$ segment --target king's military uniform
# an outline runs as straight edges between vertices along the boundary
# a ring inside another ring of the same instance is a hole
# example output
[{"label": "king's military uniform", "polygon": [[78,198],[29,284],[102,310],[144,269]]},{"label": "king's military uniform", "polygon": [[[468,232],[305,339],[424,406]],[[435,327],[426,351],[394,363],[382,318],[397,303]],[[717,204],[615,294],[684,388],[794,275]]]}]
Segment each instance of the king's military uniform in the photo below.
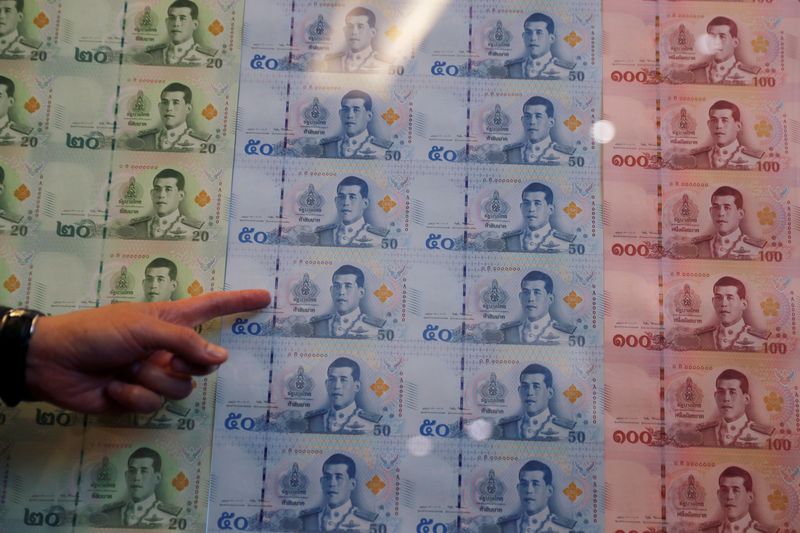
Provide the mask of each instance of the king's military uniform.
[{"label": "king's military uniform", "polygon": [[134,239],[184,240],[190,238],[193,232],[202,228],[204,223],[186,216],[182,215],[176,210],[170,215],[164,217],[160,217],[153,215],[132,219],[128,226],[121,231],[121,236]]},{"label": "king's military uniform", "polygon": [[389,233],[388,229],[375,226],[365,222],[363,218],[350,224],[337,223],[320,226],[315,229],[319,245],[324,246],[339,246],[370,247],[379,246],[383,238]]},{"label": "king's military uniform", "polygon": [[327,506],[323,507],[317,507],[299,512],[299,517],[302,522],[302,532],[310,532],[327,531],[368,533],[371,529],[372,525],[378,517],[377,513],[359,509],[349,501],[338,508],[331,509]]},{"label": "king's military uniform", "polygon": [[7,116],[0,119],[0,146],[13,145],[18,145],[28,136],[32,133],[33,129],[32,127],[27,127],[12,121]]},{"label": "king's military uniform", "polygon": [[547,409],[546,409],[532,417],[525,415],[517,415],[500,419],[497,426],[496,438],[503,440],[531,440],[552,441],[567,440],[570,431],[577,425],[575,421],[555,416]]},{"label": "king's military uniform", "polygon": [[147,63],[154,65],[187,66],[205,66],[210,58],[216,57],[218,50],[201,45],[190,40],[185,43],[174,45],[167,43],[163,43],[146,48],[144,55],[136,56],[136,62]]},{"label": "king's military uniform", "polygon": [[505,156],[505,162],[511,164],[532,164],[552,166],[563,165],[567,163],[569,156],[575,152],[575,148],[554,142],[549,136],[544,139],[532,145],[526,142],[523,142],[507,145],[503,149]]},{"label": "king's military uniform", "polygon": [[170,521],[180,515],[182,509],[180,507],[162,502],[157,499],[152,495],[141,502],[121,501],[105,505],[97,516],[92,517],[93,522],[102,527],[108,527],[142,529],[165,529],[169,527]]},{"label": "king's military uniform", "polygon": [[386,321],[372,317],[370,317],[363,313],[358,308],[346,315],[341,315],[334,313],[312,317],[310,321],[313,331],[313,336],[320,338],[344,338],[373,339],[378,336],[378,332],[384,325]]},{"label": "king's military uniform", "polygon": [[340,434],[361,435],[371,432],[373,426],[381,420],[382,415],[359,408],[354,401],[348,406],[338,410],[332,407],[312,410],[305,413],[304,418],[307,424],[307,431],[315,433],[333,433]]},{"label": "king's military uniform", "polygon": [[699,531],[703,533],[778,533],[779,527],[762,524],[752,518],[749,513],[742,518],[732,523],[725,520],[718,520],[704,523],[699,526]]},{"label": "king's military uniform", "polygon": [[727,235],[723,236],[716,234],[706,235],[694,238],[691,242],[697,247],[698,258],[732,259],[737,260],[753,260],[758,258],[759,254],[766,244],[767,240],[753,238],[744,234],[737,227],[737,230]]},{"label": "king's military uniform", "polygon": [[351,73],[359,72],[362,73],[388,73],[390,64],[382,59],[378,53],[370,47],[366,49],[355,53],[350,51],[327,55],[325,58],[325,70],[330,72]]},{"label": "king's military uniform", "polygon": [[4,37],[0,37],[0,59],[26,59],[30,58],[32,52],[39,49],[42,45],[41,41],[28,38],[15,31]]},{"label": "king's military uniform", "polygon": [[176,128],[169,130],[161,128],[154,128],[139,132],[134,142],[129,144],[129,148],[138,150],[153,151],[182,152],[195,152],[200,151],[202,145],[208,143],[213,135],[188,128],[185,123],[182,127]]},{"label": "king's military uniform", "polygon": [[695,429],[702,435],[702,445],[712,447],[755,448],[762,448],[766,446],[766,441],[774,433],[774,427],[756,423],[748,419],[745,414],[738,419],[731,422],[720,420],[709,421],[697,425]]},{"label": "king's military uniform", "polygon": [[506,70],[506,77],[513,79],[563,80],[568,78],[569,72],[575,68],[576,64],[556,57],[549,52],[538,58],[522,57],[506,61],[504,65]]},{"label": "king's military uniform", "polygon": [[741,318],[737,323],[727,326],[721,324],[706,326],[695,331],[698,349],[705,350],[754,352],[762,350],[766,340],[770,335],[770,331],[760,330],[746,324]]},{"label": "king's military uniform", "polygon": [[691,82],[697,84],[718,84],[741,85],[752,85],[756,74],[760,71],[760,67],[743,63],[735,58],[735,56],[732,56],[725,61],[718,63],[711,59],[691,65],[688,69],[691,74]]},{"label": "king's military uniform", "polygon": [[576,326],[567,324],[560,323],[551,318],[548,313],[545,316],[533,322],[526,320],[515,321],[501,324],[500,329],[503,334],[503,344],[530,344],[551,346],[562,345],[566,344],[569,336],[575,331]]},{"label": "king's military uniform", "polygon": [[321,152],[321,157],[334,158],[375,159],[383,158],[385,151],[391,147],[393,142],[376,137],[372,135],[365,129],[363,132],[353,137],[349,137],[342,135],[327,138],[320,140]]},{"label": "king's military uniform", "polygon": [[556,253],[567,251],[568,245],[575,240],[576,235],[558,231],[547,224],[541,228],[535,230],[523,229],[503,233],[502,238],[505,244],[505,250],[511,252],[523,252]]},{"label": "king's military uniform", "polygon": [[23,215],[19,215],[15,213],[0,208],[0,219],[5,220],[14,224],[18,224],[24,218]]},{"label": "king's military uniform", "polygon": [[755,168],[757,164],[764,154],[763,151],[757,150],[741,145],[737,140],[723,148],[716,145],[702,147],[690,151],[694,162],[694,168],[699,169],[751,170]]},{"label": "king's military uniform", "polygon": [[534,515],[530,516],[523,512],[499,518],[497,524],[501,533],[566,533],[572,530],[576,526],[576,521],[571,519],[565,518],[550,512],[549,508],[547,508]]}]

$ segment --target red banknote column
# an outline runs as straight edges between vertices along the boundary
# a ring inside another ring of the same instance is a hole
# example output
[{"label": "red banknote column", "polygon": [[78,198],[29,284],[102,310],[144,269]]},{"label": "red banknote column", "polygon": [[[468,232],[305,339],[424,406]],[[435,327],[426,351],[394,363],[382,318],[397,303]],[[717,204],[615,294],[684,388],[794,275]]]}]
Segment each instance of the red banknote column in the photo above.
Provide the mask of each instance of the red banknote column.
[{"label": "red banknote column", "polygon": [[609,488],[606,517],[607,531],[792,531],[800,522],[794,502],[800,494],[796,474],[799,422],[798,411],[797,261],[798,143],[798,55],[797,5],[789,2],[612,2],[604,2],[604,116],[617,126],[617,137],[605,147],[603,161],[606,294],[606,472]]}]

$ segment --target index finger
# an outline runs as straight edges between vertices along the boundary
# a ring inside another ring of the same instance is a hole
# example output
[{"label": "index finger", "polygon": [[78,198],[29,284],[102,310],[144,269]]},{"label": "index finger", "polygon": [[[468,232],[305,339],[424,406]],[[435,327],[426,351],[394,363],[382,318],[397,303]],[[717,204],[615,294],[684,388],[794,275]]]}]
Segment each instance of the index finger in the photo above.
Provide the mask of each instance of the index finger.
[{"label": "index finger", "polygon": [[271,301],[271,296],[268,290],[251,290],[214,292],[193,298],[185,299],[164,304],[159,314],[164,318],[171,319],[193,326],[203,323],[213,318],[230,314],[261,309],[269,305]]}]

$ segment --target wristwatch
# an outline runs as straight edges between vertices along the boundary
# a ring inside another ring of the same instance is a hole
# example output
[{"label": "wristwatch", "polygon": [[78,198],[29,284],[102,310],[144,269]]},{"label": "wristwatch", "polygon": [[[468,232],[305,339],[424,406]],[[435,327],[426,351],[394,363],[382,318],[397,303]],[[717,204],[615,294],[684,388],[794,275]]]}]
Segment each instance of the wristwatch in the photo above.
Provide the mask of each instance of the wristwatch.
[{"label": "wristwatch", "polygon": [[26,383],[26,360],[29,342],[34,333],[37,319],[44,314],[34,310],[18,308],[0,308],[0,371],[0,400],[9,407],[14,407],[22,401],[30,398]]}]

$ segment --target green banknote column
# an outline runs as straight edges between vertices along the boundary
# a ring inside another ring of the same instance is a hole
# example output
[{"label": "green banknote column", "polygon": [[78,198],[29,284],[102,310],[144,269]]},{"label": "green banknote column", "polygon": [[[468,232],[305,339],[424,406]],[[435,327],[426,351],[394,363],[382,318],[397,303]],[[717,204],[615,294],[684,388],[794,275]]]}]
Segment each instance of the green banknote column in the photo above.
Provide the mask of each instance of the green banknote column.
[{"label": "green banknote column", "polygon": [[[168,1],[23,1],[0,1],[0,8],[10,14],[0,36],[0,91],[4,91],[0,132],[0,244],[0,303],[55,313],[125,301],[163,301],[191,297],[222,288],[238,91],[238,68],[242,13],[241,2]],[[197,378],[192,394],[183,401],[168,401],[155,413],[145,416],[87,417],[38,403],[0,411],[2,472],[7,487],[0,499],[0,530],[37,531],[42,527],[63,531],[87,531],[103,528],[203,531],[205,527],[215,378]],[[199,328],[211,341],[219,341],[219,325],[213,322]],[[15,39],[3,40],[8,29]]]}]

